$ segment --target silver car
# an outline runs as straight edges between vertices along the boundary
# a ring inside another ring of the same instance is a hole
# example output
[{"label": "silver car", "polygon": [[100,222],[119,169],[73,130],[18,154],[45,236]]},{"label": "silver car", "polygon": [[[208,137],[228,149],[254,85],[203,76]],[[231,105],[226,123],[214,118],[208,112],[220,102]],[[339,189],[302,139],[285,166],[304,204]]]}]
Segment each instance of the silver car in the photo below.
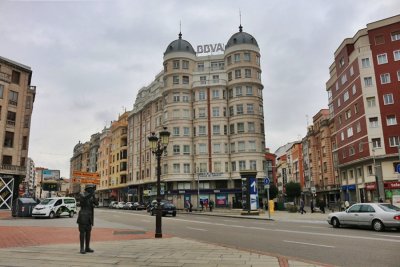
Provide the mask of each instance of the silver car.
[{"label": "silver car", "polygon": [[381,231],[387,228],[396,228],[400,231],[400,208],[388,203],[357,203],[348,208],[346,211],[330,213],[327,220],[329,224],[336,228],[340,227],[341,225],[356,226],[361,226],[370,227],[376,231]]}]

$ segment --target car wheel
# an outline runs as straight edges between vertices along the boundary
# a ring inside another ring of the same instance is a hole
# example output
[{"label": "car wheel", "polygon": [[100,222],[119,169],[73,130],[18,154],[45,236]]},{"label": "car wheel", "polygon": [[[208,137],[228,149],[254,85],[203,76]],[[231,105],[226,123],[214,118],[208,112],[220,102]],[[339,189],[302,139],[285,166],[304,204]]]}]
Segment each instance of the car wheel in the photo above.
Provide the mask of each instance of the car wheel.
[{"label": "car wheel", "polygon": [[172,213],[174,214],[171,216],[176,217],[176,213]]},{"label": "car wheel", "polygon": [[49,217],[51,219],[53,219],[55,217],[55,213],[54,212],[50,212]]},{"label": "car wheel", "polygon": [[152,209],[151,214],[151,216],[154,216],[154,213]]},{"label": "car wheel", "polygon": [[69,217],[72,218],[74,217],[74,211],[72,211],[69,213]]},{"label": "car wheel", "polygon": [[382,222],[379,220],[374,220],[372,223],[372,227],[374,230],[380,232],[378,231],[382,231],[384,230],[384,226]]},{"label": "car wheel", "polygon": [[339,218],[333,217],[335,218],[332,218],[331,222],[333,227],[335,228],[339,228],[340,227],[340,223],[338,219]]}]

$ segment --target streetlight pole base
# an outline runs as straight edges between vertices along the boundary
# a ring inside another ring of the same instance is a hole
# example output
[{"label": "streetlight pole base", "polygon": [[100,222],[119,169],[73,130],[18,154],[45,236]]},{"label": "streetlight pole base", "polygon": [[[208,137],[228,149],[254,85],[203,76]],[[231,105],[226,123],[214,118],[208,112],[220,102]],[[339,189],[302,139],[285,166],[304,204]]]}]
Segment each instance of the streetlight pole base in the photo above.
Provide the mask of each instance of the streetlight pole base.
[{"label": "streetlight pole base", "polygon": [[155,233],[155,238],[162,238],[162,233]]}]

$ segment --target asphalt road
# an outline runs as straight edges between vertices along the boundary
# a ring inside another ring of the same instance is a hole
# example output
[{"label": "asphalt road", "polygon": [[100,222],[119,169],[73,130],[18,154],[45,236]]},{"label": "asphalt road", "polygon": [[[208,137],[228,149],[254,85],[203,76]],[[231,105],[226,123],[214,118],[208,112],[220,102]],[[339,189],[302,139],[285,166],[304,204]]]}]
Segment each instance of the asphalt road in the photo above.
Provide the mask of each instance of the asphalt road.
[{"label": "asphalt road", "polygon": [[[312,261],[339,266],[363,267],[372,266],[389,266],[398,267],[400,260],[400,232],[396,231],[375,232],[367,229],[333,228],[325,222],[317,221],[273,221],[185,214],[178,213],[177,217],[163,217],[162,222],[163,234],[167,234],[246,250],[254,250],[259,252],[277,254],[292,258]],[[133,211],[102,209],[95,209],[95,227],[101,228],[105,227],[151,231],[155,232],[155,216],[151,216],[145,211]],[[0,225],[7,225],[11,223],[16,226],[77,227],[76,218],[39,219],[29,218],[23,218],[16,220],[0,220]]]},{"label": "asphalt road", "polygon": [[[393,231],[377,232],[366,229],[356,229],[346,228],[334,229],[326,223],[318,222],[282,222],[246,219],[185,214],[178,214],[177,217],[163,217],[162,224],[163,233],[185,238],[189,238],[242,249],[260,251],[266,253],[272,253],[302,259],[340,266],[363,266],[399,266],[400,258],[400,232]],[[155,231],[155,216],[151,216],[145,211],[134,211],[95,209],[96,219],[101,224],[115,224],[138,228],[150,231]]]}]

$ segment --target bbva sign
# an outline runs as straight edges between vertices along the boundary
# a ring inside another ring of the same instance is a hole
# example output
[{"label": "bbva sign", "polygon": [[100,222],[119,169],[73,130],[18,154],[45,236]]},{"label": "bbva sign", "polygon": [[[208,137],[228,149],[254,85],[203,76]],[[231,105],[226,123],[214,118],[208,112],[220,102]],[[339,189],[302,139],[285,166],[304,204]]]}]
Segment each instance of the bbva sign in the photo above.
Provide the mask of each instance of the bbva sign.
[{"label": "bbva sign", "polygon": [[225,45],[221,43],[216,43],[218,44],[214,44],[198,45],[197,48],[197,53],[205,53],[224,52],[225,50]]}]

